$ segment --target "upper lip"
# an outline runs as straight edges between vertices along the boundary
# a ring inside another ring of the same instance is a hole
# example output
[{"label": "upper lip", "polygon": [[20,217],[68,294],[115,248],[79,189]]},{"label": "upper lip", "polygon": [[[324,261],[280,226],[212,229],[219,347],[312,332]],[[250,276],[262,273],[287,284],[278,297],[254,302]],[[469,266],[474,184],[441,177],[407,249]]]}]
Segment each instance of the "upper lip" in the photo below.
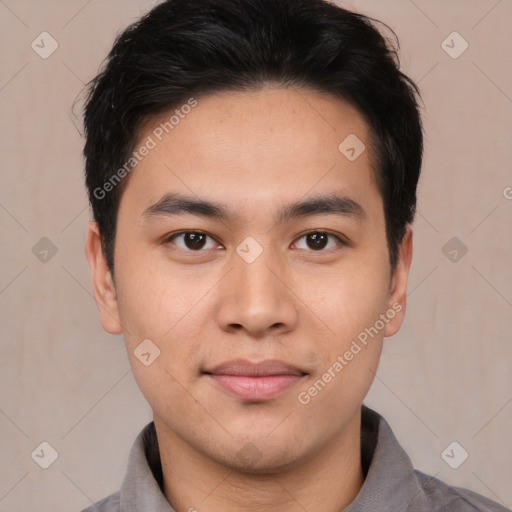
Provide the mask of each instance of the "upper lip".
[{"label": "upper lip", "polygon": [[245,376],[251,376],[256,377],[261,376],[284,375],[296,375],[301,376],[307,373],[302,371],[296,367],[279,360],[266,360],[258,362],[251,362],[247,360],[238,359],[223,363],[209,370],[205,371],[207,374]]}]

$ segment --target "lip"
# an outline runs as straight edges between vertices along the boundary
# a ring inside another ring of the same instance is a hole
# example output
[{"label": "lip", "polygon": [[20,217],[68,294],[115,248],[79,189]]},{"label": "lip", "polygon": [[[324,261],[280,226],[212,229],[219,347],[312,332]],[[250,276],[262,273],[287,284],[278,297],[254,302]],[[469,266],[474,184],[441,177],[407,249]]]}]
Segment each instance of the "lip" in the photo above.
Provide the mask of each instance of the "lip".
[{"label": "lip", "polygon": [[244,400],[257,401],[269,400],[290,388],[304,377],[306,373],[293,366],[278,360],[267,360],[256,363],[239,359],[224,363],[204,373],[224,390]]}]

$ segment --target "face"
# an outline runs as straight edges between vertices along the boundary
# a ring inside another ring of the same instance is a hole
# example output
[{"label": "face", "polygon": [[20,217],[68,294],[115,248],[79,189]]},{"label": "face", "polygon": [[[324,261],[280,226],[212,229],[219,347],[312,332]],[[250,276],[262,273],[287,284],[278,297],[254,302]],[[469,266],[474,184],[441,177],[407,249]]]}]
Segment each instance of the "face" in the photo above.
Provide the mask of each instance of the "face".
[{"label": "face", "polygon": [[161,127],[174,112],[148,123],[136,147],[155,142],[130,175],[119,205],[114,262],[115,288],[101,252],[96,224],[89,224],[85,249],[93,271],[93,284],[103,326],[109,333],[123,333],[135,380],[153,410],[157,430],[182,441],[193,451],[232,468],[271,471],[307,461],[340,438],[355,420],[376,371],[384,337],[397,332],[405,310],[405,290],[411,254],[411,236],[408,228],[395,272],[390,272],[383,205],[372,168],[368,127],[356,109],[339,99],[304,89],[279,88],[247,93],[224,92],[200,98],[192,109],[184,109],[168,135]]}]

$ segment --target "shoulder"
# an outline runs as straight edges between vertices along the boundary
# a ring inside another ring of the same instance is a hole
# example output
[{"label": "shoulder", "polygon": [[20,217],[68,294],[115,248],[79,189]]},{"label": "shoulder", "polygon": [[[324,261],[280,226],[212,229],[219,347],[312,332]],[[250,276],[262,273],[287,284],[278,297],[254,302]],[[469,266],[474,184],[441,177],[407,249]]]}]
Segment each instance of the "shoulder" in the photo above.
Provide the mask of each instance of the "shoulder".
[{"label": "shoulder", "polygon": [[120,491],[118,491],[106,497],[84,509],[80,512],[120,512]]},{"label": "shoulder", "polygon": [[415,473],[431,506],[432,512],[511,512],[509,509],[498,503],[477,493],[465,488],[452,486],[432,476],[415,469]]}]

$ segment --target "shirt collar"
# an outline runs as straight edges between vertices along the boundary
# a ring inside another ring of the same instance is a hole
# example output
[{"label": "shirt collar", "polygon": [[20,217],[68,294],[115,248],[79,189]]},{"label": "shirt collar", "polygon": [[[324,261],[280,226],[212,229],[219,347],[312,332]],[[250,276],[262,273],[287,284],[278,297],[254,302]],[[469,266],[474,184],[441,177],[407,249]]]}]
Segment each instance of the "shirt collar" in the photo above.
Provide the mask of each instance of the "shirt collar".
[{"label": "shirt collar", "polygon": [[[365,512],[369,511],[382,512],[400,512],[405,510],[412,512],[430,510],[430,505],[410,459],[398,442],[386,420],[376,412],[363,405],[361,420],[361,443],[363,470],[365,457],[370,457],[370,464],[363,485],[355,499],[342,512]],[[371,451],[372,438],[376,437],[377,441]]]},{"label": "shirt collar", "polygon": [[163,493],[163,480],[161,463],[154,421],[144,427],[135,440],[130,451],[126,473],[120,491],[120,511],[125,512],[177,512],[170,506]]},{"label": "shirt collar", "polygon": [[[406,509],[410,512],[429,509],[428,502],[409,458],[398,442],[386,420],[376,412],[362,404],[361,425],[361,446],[362,464],[365,481],[356,498],[342,512],[366,512],[370,510],[376,512],[399,512]],[[142,510],[146,512],[177,512],[170,506],[163,493],[163,476],[154,422],[150,422],[138,435],[130,451],[126,474],[121,487],[120,496],[120,505],[123,512],[136,512]]]}]

